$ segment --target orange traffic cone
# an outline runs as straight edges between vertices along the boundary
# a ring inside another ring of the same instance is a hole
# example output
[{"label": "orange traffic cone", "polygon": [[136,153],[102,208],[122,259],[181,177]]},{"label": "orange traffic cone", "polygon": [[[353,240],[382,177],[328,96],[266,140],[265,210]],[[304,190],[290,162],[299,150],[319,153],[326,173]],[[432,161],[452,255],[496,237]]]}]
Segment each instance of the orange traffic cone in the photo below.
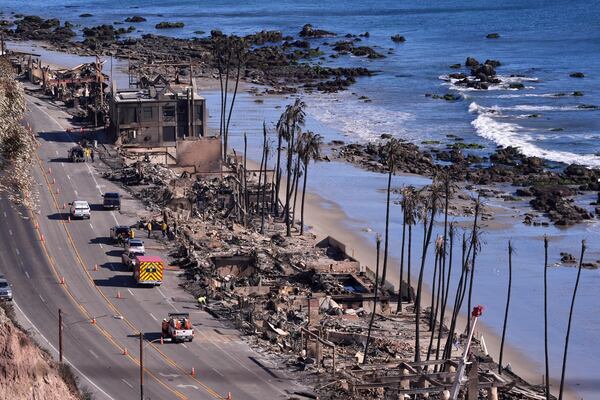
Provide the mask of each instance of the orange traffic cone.
[{"label": "orange traffic cone", "polygon": [[56,180],[54,177],[52,180],[52,184],[55,185],[56,184]]},{"label": "orange traffic cone", "polygon": [[232,400],[231,392],[228,392],[226,399],[227,400]]},{"label": "orange traffic cone", "polygon": [[62,209],[64,209],[62,210],[66,209],[66,203],[63,203]]},{"label": "orange traffic cone", "polygon": [[90,324],[96,324],[96,319],[94,318],[92,318],[90,322],[92,323]]},{"label": "orange traffic cone", "polygon": [[93,271],[98,271],[98,266],[96,263],[93,268]]},{"label": "orange traffic cone", "polygon": [[45,239],[43,234],[40,235],[40,240],[41,242],[45,242]]},{"label": "orange traffic cone", "polygon": [[71,222],[71,218],[69,214],[67,221],[69,224]]},{"label": "orange traffic cone", "polygon": [[48,174],[51,174],[52,170],[51,172],[51,167],[48,167]]},{"label": "orange traffic cone", "polygon": [[161,334],[160,340],[160,344],[163,345],[164,344],[164,340],[162,335]]},{"label": "orange traffic cone", "polygon": [[117,299],[121,299],[122,298],[121,295],[120,291],[118,291],[116,297]]},{"label": "orange traffic cone", "polygon": [[56,190],[56,194],[59,194],[60,192],[59,188],[57,186]]},{"label": "orange traffic cone", "polygon": [[191,369],[191,376],[195,376],[195,369],[193,366]]},{"label": "orange traffic cone", "polygon": [[65,284],[65,279],[66,278],[62,277],[60,279],[60,284],[64,284],[63,285]]},{"label": "orange traffic cone", "polygon": [[125,349],[124,347],[123,352],[122,354],[126,356],[128,355],[128,352],[126,347]]},{"label": "orange traffic cone", "polygon": [[38,225],[37,220],[34,224],[34,229],[38,230],[39,228],[39,223]]}]

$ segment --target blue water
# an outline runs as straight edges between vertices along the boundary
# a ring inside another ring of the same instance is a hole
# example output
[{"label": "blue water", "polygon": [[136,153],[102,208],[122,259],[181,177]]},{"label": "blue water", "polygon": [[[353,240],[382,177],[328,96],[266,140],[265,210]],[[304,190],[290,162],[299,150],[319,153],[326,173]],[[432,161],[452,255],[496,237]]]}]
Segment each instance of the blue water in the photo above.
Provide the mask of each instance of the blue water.
[{"label": "blue water", "polygon": [[[296,35],[305,22],[341,34],[371,32],[361,43],[374,46],[387,57],[378,61],[344,56],[336,60],[325,57],[324,64],[363,65],[380,72],[376,76],[362,79],[346,93],[305,96],[308,107],[307,128],[324,135],[327,140],[366,141],[387,132],[417,142],[428,140],[447,141],[446,134],[454,134],[486,146],[482,153],[493,150],[497,144],[519,146],[525,153],[559,161],[600,165],[600,111],[577,109],[580,104],[600,105],[600,3],[585,1],[477,1],[436,1],[434,7],[418,1],[381,0],[373,4],[356,1],[330,2],[281,0],[273,3],[253,0],[240,4],[234,1],[133,1],[117,3],[113,1],[50,1],[29,3],[27,12],[88,25],[121,21],[127,16],[143,15],[149,22],[134,25],[147,33],[156,33],[153,27],[159,21],[183,21],[185,29],[159,32],[190,38],[196,30],[220,29],[227,33],[246,34],[263,29],[281,29],[285,34]],[[600,260],[600,224],[592,223],[569,229],[525,227],[519,218],[502,229],[483,229],[483,246],[477,273],[474,301],[487,306],[483,321],[497,333],[501,332],[507,273],[506,243],[510,238],[515,245],[513,298],[509,326],[509,342],[537,362],[537,376],[543,373],[542,256],[541,236],[552,235],[550,263],[558,261],[561,250],[576,254],[581,239],[588,239],[588,260]],[[319,163],[311,167],[310,189],[338,205],[349,216],[345,225],[373,243],[373,232],[383,232],[386,177],[339,163]],[[566,379],[584,399],[600,399],[600,325],[598,292],[600,271],[583,271],[576,306]],[[453,71],[447,66],[464,62],[466,56],[500,60],[503,65],[496,69],[501,76],[523,75],[524,90],[461,91],[439,78]],[[550,291],[550,336],[551,376],[559,379],[566,320],[576,269],[555,267],[549,271]],[[272,125],[288,99],[264,96],[262,105],[254,102],[253,96],[241,95],[231,129],[232,144],[240,151],[242,132],[249,133],[250,157],[259,158],[262,120]],[[212,128],[218,126],[218,93],[206,92]],[[448,102],[425,97],[425,93],[445,94],[448,90],[463,96],[459,102]],[[400,238],[401,220],[399,207],[392,206],[391,235]],[[0,10],[22,12],[21,1],[0,0]],[[396,177],[394,186],[427,184],[427,179]],[[396,46],[388,37],[399,32],[408,42]],[[582,80],[568,77],[575,70],[587,74]],[[484,38],[487,33],[499,32],[502,38],[494,40]],[[584,97],[552,95],[584,91]],[[314,45],[327,50],[326,40],[314,40]],[[400,255],[397,244],[391,247],[392,256]],[[84,12],[95,14],[90,18],[78,18]],[[373,101],[366,103],[357,99],[364,95]]]},{"label": "blue water", "polygon": [[[600,105],[600,56],[600,4],[588,1],[450,1],[438,1],[431,5],[416,1],[341,1],[324,3],[312,0],[268,2],[253,0],[242,3],[229,0],[202,2],[183,0],[117,2],[113,0],[87,1],[80,0],[29,2],[27,13],[47,15],[84,25],[123,21],[126,16],[142,15],[149,21],[134,25],[140,30],[133,35],[158,32],[153,27],[159,21],[183,21],[185,28],[158,33],[191,38],[195,31],[217,29],[241,35],[264,29],[280,30],[295,36],[305,22],[340,34],[370,32],[370,38],[363,38],[362,44],[373,46],[388,57],[379,61],[345,56],[335,60],[325,57],[324,64],[362,65],[381,72],[374,77],[360,80],[351,90],[352,94],[315,96],[310,100],[311,112],[315,118],[345,134],[349,140],[371,140],[383,133],[391,133],[419,142],[425,140],[445,140],[447,134],[456,134],[468,141],[482,143],[488,152],[498,144],[520,146],[525,153],[563,162],[600,166],[599,143],[600,110],[578,110],[580,104]],[[445,93],[455,89],[438,78],[452,71],[449,64],[462,63],[468,55],[480,60],[497,59],[504,64],[496,70],[501,76],[524,75],[525,90],[460,91],[463,100],[451,103],[426,97],[425,93]],[[2,0],[0,4],[5,12],[22,12],[22,1]],[[397,33],[404,35],[408,42],[396,45],[388,37]],[[332,43],[332,39],[314,40],[313,46],[329,49],[323,42]],[[580,79],[568,77],[574,71],[584,72],[587,77]],[[584,97],[551,95],[584,91]],[[485,39],[489,32],[500,32],[501,39]],[[357,100],[360,95],[367,95],[373,102],[365,103]],[[83,12],[94,14],[89,18],[79,18]],[[343,107],[337,107],[336,98],[343,99]],[[535,113],[539,118],[526,118]]]}]

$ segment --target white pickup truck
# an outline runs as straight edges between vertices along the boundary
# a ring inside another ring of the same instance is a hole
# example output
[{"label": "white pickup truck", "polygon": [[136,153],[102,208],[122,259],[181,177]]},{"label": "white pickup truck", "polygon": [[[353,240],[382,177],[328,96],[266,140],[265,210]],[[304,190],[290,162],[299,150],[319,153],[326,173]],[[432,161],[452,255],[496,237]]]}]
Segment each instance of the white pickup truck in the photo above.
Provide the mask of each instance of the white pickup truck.
[{"label": "white pickup truck", "polygon": [[163,319],[162,324],[162,336],[174,342],[182,342],[187,341],[192,342],[194,334],[193,328],[188,313],[168,313],[168,319]]}]

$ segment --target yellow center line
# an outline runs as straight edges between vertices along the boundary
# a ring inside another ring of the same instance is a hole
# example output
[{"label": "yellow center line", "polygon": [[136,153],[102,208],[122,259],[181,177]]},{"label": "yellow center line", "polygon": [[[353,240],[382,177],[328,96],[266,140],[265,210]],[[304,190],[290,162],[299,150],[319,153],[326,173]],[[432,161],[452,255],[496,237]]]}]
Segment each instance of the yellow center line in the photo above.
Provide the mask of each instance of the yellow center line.
[{"label": "yellow center line", "polygon": [[[93,283],[94,281],[86,266],[82,258],[65,222],[61,221],[69,242],[81,267],[88,278],[90,285],[94,287],[100,294],[112,310],[117,314],[122,316],[125,323],[132,329],[134,333],[140,332],[131,321],[127,319],[98,286]],[[176,362],[159,349],[155,344],[149,342],[149,346],[153,348],[164,360],[174,368],[180,371],[183,375],[190,378],[208,392],[212,396],[217,399],[224,399],[223,397],[206,384],[193,376]],[[43,162],[36,151],[36,157],[43,177],[46,182],[47,187],[56,209],[60,211],[60,207],[55,195],[51,187],[50,181],[43,166]],[[160,382],[164,386],[167,384],[148,371],[148,373]],[[172,388],[168,387],[173,392],[179,392]],[[86,311],[89,317],[89,312]],[[56,276],[60,279],[59,275]],[[73,296],[71,295],[77,303]]]}]

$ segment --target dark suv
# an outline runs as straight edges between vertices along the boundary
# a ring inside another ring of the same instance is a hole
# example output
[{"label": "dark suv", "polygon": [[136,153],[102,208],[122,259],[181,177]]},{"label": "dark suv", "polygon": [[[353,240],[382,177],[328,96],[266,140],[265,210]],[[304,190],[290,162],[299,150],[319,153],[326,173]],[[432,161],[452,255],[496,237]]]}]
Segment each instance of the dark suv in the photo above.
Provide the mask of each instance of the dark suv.
[{"label": "dark suv", "polygon": [[116,192],[108,192],[103,195],[104,200],[103,201],[103,207],[106,209],[115,209],[120,210],[121,208],[121,201],[120,194]]},{"label": "dark suv", "polygon": [[5,278],[1,275],[0,276],[0,300],[3,300],[12,301],[13,298],[12,287]]}]

